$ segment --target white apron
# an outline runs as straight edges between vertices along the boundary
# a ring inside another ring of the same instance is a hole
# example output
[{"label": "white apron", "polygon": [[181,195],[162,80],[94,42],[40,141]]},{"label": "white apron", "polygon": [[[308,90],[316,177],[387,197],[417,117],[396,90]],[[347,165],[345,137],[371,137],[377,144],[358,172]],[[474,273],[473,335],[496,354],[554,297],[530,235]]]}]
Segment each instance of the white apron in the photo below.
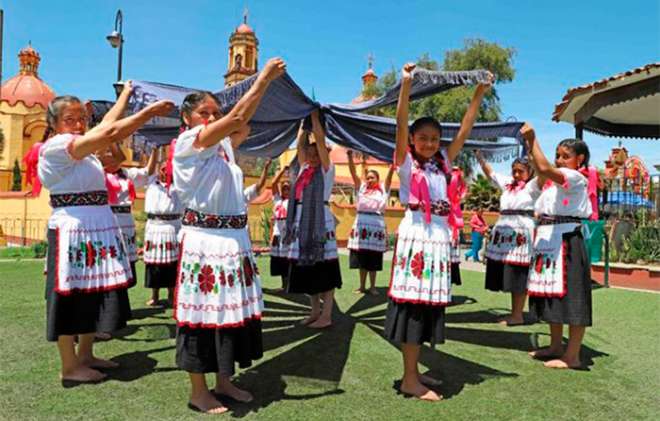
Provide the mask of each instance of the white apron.
[{"label": "white apron", "polygon": [[144,248],[143,259],[146,264],[151,264],[155,265],[162,264],[170,264],[179,260],[179,245],[177,236],[181,226],[181,220],[169,220],[149,219],[146,224],[145,231]]},{"label": "white apron", "polygon": [[74,291],[91,292],[107,291],[127,287],[133,276],[125,246],[115,218],[109,206],[75,206],[55,208],[49,220],[49,228],[56,230],[56,249],[48,252],[56,254],[55,292],[66,296]]},{"label": "white apron", "polygon": [[201,328],[226,328],[242,326],[251,319],[260,319],[263,309],[263,299],[258,270],[252,254],[247,228],[235,229],[213,229],[184,226],[179,233],[181,252],[179,276],[176,283],[174,317],[178,324]]},{"label": "white apron", "polygon": [[528,266],[532,257],[533,236],[535,225],[533,218],[529,216],[517,215],[501,215],[494,228],[486,248],[486,258],[492,260],[508,264],[522,266]]},{"label": "white apron", "polygon": [[581,224],[573,223],[563,223],[550,225],[539,225],[536,230],[533,252],[527,287],[529,296],[562,298],[566,293],[566,259],[567,243],[562,239],[563,234],[574,231]]},{"label": "white apron", "polygon": [[399,228],[397,241],[392,264],[392,275],[389,295],[394,301],[433,305],[448,305],[451,301],[451,234],[446,217],[431,215],[431,224],[426,224],[424,212],[407,210]]}]

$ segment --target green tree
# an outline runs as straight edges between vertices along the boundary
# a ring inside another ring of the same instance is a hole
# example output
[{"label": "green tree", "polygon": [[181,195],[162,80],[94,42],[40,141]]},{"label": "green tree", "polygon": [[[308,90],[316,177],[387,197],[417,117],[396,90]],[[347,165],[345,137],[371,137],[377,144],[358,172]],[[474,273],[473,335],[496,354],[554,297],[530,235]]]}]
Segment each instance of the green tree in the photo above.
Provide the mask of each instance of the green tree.
[{"label": "green tree", "polygon": [[22,176],[20,166],[18,159],[15,159],[15,161],[13,169],[13,178],[11,191],[21,191],[22,189]]},{"label": "green tree", "polygon": [[[511,82],[516,74],[512,63],[515,53],[514,49],[481,39],[466,39],[462,48],[447,51],[441,67],[427,52],[419,57],[416,63],[419,67],[431,70],[460,71],[486,69],[493,73],[497,83],[504,83]],[[468,106],[473,93],[474,87],[460,87],[412,102],[410,106],[410,118],[414,119],[424,116],[431,116],[442,122],[460,122]],[[494,86],[484,99],[477,120],[484,122],[501,121],[501,110],[500,99]],[[392,69],[379,79],[376,85],[376,92],[381,94],[395,84],[399,74],[398,70]],[[470,154],[461,154],[456,162],[464,171],[466,175],[472,174],[472,167],[474,160]],[[395,117],[395,106],[380,109],[376,114]]]},{"label": "green tree", "polygon": [[470,183],[468,191],[464,200],[464,210],[474,210],[481,209],[485,211],[499,211],[499,205],[500,191],[484,176],[479,173],[472,183]]}]

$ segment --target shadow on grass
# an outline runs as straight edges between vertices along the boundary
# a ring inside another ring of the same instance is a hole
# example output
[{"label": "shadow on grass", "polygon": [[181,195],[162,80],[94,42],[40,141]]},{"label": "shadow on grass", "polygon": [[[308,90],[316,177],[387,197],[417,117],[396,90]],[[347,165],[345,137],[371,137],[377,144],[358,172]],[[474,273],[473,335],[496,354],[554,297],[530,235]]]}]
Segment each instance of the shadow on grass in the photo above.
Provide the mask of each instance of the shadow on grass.
[{"label": "shadow on grass", "polygon": [[108,380],[114,380],[124,382],[134,381],[143,377],[154,373],[163,372],[179,371],[178,367],[169,367],[157,368],[158,361],[151,357],[150,354],[159,352],[175,350],[175,345],[170,345],[164,347],[143,351],[136,351],[127,353],[111,358],[111,360],[120,364],[120,368],[107,370]]},{"label": "shadow on grass", "polygon": [[[130,324],[124,328],[118,331],[113,333],[113,339],[129,342],[155,342],[170,339],[174,339],[176,336],[176,325],[173,320],[171,323],[156,323],[134,324]],[[146,337],[140,338],[131,337],[139,333],[143,333]]]}]

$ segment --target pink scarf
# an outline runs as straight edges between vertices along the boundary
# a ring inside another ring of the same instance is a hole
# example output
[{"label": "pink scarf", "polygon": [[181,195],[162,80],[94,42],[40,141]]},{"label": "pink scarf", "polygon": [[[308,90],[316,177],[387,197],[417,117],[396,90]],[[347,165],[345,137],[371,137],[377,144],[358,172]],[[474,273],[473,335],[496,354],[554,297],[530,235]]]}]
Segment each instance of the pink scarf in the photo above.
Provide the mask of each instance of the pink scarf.
[{"label": "pink scarf", "polygon": [[[121,169],[115,173],[105,173],[105,181],[106,187],[108,191],[108,200],[111,205],[118,203],[118,198],[119,194],[122,190],[120,178],[126,178],[125,176],[119,175],[122,170]],[[127,178],[128,185],[129,195],[131,202],[134,202],[136,195],[135,187],[133,181]]]},{"label": "pink scarf", "polygon": [[516,193],[522,190],[526,186],[526,182],[521,180],[519,181],[511,180],[513,181],[505,186],[506,188],[509,192]]},{"label": "pink scarf", "polygon": [[466,192],[466,186],[463,177],[463,173],[461,169],[457,167],[452,169],[450,182],[448,188],[448,197],[450,204],[450,213],[447,221],[452,229],[452,236],[455,241],[458,237],[459,230],[463,228],[464,226],[463,214],[461,208],[460,203]]},{"label": "pink scarf", "polygon": [[306,164],[302,171],[299,175],[297,181],[295,189],[295,200],[299,201],[302,200],[302,195],[305,188],[311,181],[315,172],[316,168],[309,165],[310,164]]},{"label": "pink scarf", "polygon": [[38,174],[39,152],[44,143],[42,142],[37,142],[31,147],[22,160],[26,168],[25,178],[26,176],[26,184],[32,186],[32,196],[39,196],[42,186]]},{"label": "pink scarf", "polygon": [[579,171],[587,178],[588,182],[587,192],[592,208],[592,213],[589,219],[592,221],[597,221],[599,217],[598,208],[598,198],[597,198],[599,179],[599,175],[596,167],[590,166],[586,168],[582,167]]},{"label": "pink scarf", "polygon": [[280,202],[275,206],[274,211],[274,217],[277,219],[286,219],[287,213],[287,207],[281,202]]},{"label": "pink scarf", "polygon": [[[425,220],[429,224],[431,221],[431,203],[429,187],[424,170],[425,165],[418,162],[414,159],[411,152],[409,152],[413,161],[409,198],[409,205],[416,207],[424,206]],[[446,164],[443,160],[439,162],[434,157],[432,162],[425,163],[431,165],[434,163],[440,166],[440,171],[447,175],[448,169]]]}]

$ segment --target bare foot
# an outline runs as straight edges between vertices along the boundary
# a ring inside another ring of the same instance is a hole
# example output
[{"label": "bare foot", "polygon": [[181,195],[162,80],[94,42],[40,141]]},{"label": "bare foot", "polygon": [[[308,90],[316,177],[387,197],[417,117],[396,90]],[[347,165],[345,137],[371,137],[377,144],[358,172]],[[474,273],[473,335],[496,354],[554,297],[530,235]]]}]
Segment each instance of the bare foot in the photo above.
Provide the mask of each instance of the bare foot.
[{"label": "bare foot", "polygon": [[514,318],[513,316],[507,316],[507,317],[500,319],[498,323],[501,325],[510,327],[515,326],[523,325],[524,324],[524,320],[522,317],[518,318]]},{"label": "bare foot", "polygon": [[308,327],[317,329],[321,329],[329,327],[332,325],[332,320],[323,318],[320,318],[315,321],[314,322],[309,324]]},{"label": "bare foot", "polygon": [[373,287],[368,290],[368,293],[373,296],[378,296],[379,294],[379,293],[375,287]]},{"label": "bare foot", "polygon": [[159,304],[158,300],[153,299],[149,299],[145,304],[148,306],[153,307],[158,306]]},{"label": "bare foot", "polygon": [[581,368],[581,363],[579,359],[572,360],[565,357],[563,357],[559,359],[553,359],[546,362],[544,364],[545,367],[557,369],[572,369]]},{"label": "bare foot", "polygon": [[300,325],[307,326],[305,325],[309,325],[317,320],[320,316],[321,315],[310,315],[304,319],[300,322]]},{"label": "bare foot", "polygon": [[528,353],[529,356],[536,359],[557,358],[561,357],[563,353],[563,348],[556,348],[547,347],[541,349],[535,350]]},{"label": "bare foot", "polygon": [[206,414],[221,414],[227,412],[228,408],[226,407],[213,396],[209,391],[199,397],[190,399],[188,406],[192,410]]},{"label": "bare foot", "polygon": [[117,368],[120,366],[119,363],[109,360],[93,357],[90,359],[86,358],[84,359],[80,358],[80,364],[86,367],[95,368]]},{"label": "bare foot", "polygon": [[409,385],[402,383],[400,389],[402,393],[413,396],[421,400],[430,401],[439,401],[442,399],[442,395],[440,395],[424,386],[419,381],[414,384]]},{"label": "bare foot", "polygon": [[429,376],[428,375],[420,374],[419,377],[419,381],[423,384],[434,387],[434,386],[438,386],[442,384],[442,381]]},{"label": "bare foot", "polygon": [[252,394],[245,390],[240,389],[230,382],[227,382],[222,384],[217,384],[214,390],[214,393],[221,395],[229,396],[230,397],[237,401],[245,403],[251,402],[254,398]]},{"label": "bare foot", "polygon": [[104,379],[107,375],[89,367],[82,365],[80,365],[75,368],[67,372],[62,372],[60,375],[61,380],[65,381],[84,382],[89,382],[91,383],[100,381]]},{"label": "bare foot", "polygon": [[357,294],[363,294],[367,291],[363,288],[358,288],[354,290],[354,293]]}]

